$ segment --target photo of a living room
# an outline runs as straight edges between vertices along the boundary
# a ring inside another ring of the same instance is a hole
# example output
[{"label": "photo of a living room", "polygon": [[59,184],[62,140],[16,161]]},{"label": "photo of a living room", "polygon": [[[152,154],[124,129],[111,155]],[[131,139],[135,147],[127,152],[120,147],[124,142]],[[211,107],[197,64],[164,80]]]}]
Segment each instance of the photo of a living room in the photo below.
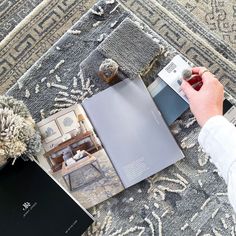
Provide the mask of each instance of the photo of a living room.
[{"label": "photo of a living room", "polygon": [[43,165],[50,175],[54,178],[87,209],[107,199],[123,190],[124,188],[110,160],[102,146],[100,141],[97,137],[90,122],[85,113],[81,105],[74,105],[40,121],[37,125],[42,137],[42,142],[45,152],[39,161]]}]

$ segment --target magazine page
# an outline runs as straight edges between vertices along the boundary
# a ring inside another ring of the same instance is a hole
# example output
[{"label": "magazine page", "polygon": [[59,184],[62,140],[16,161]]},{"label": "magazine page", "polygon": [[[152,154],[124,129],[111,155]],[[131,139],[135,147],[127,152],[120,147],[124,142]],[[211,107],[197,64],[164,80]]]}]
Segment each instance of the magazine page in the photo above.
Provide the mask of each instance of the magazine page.
[{"label": "magazine page", "polygon": [[141,78],[138,76],[134,79],[126,79],[85,100],[82,104],[86,112],[106,150],[125,188],[127,188],[141,181],[183,158],[183,154],[169,130],[147,89]]},{"label": "magazine page", "polygon": [[68,192],[86,208],[89,208],[101,202],[122,191],[124,188],[120,179],[100,141],[97,137],[92,126],[85,113],[81,105],[76,104],[57,113],[41,121],[37,124],[42,137],[42,141],[45,152],[39,159],[39,162],[57,182],[61,184]]}]

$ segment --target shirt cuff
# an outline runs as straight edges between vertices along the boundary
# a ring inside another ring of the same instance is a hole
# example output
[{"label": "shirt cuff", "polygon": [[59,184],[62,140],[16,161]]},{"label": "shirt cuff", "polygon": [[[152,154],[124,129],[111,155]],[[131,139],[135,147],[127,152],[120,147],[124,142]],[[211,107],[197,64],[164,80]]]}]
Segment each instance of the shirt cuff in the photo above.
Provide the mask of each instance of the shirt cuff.
[{"label": "shirt cuff", "polygon": [[214,116],[207,120],[207,121],[202,128],[200,132],[198,137],[198,141],[203,148],[204,148],[206,143],[208,143],[208,139],[210,139],[211,138],[209,134],[211,133],[213,136],[213,133],[217,132],[216,128],[219,127],[223,126],[228,125],[229,121],[223,116],[219,115],[215,116]]},{"label": "shirt cuff", "polygon": [[235,148],[236,144],[236,129],[225,117],[221,116],[214,116],[207,121],[200,132],[198,139],[199,143],[205,152],[211,156],[211,160],[216,166],[219,170],[220,176],[221,174],[227,183],[228,180],[228,173],[231,166],[236,160],[236,152]]}]

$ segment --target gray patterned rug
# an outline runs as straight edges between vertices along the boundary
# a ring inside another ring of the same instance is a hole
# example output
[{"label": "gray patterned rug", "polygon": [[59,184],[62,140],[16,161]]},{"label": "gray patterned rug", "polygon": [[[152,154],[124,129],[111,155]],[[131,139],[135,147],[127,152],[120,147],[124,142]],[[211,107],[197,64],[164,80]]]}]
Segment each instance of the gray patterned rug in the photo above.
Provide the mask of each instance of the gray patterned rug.
[{"label": "gray patterned rug", "polygon": [[[236,1],[212,0],[205,0],[201,1],[193,0],[185,0],[171,1],[169,0],[161,1],[162,5],[181,19],[186,22],[190,22],[189,26],[195,22],[195,26],[200,25],[196,28],[199,28],[195,31],[198,32],[203,31],[202,26],[204,26],[208,32],[205,32],[206,35],[209,35],[209,31],[214,34],[221,40],[219,41],[224,41],[232,47],[235,51],[236,45],[236,27],[235,23],[236,17]],[[189,11],[186,15],[186,11],[183,11],[183,6]],[[205,37],[207,41],[209,37]]]},{"label": "gray patterned rug", "polygon": [[26,71],[28,69],[64,34],[66,30],[72,26],[97,0],[0,0],[0,36],[1,40],[0,45],[0,94],[2,94],[22,76]]},{"label": "gray patterned rug", "polygon": [[[2,94],[22,76],[30,66],[42,56],[64,33],[69,28],[97,1],[95,0],[13,0],[2,0],[0,3],[0,61],[0,94]],[[152,14],[154,10],[152,6],[160,5],[167,10],[179,20],[178,24],[183,24],[211,45],[225,57],[235,62],[236,32],[235,24],[236,14],[236,5],[235,0],[206,0],[202,1],[192,0],[170,0],[166,1],[160,0],[152,0],[150,4],[145,4],[145,1],[133,0],[127,0],[122,2],[136,14],[146,18],[150,24],[156,24],[153,20],[156,16]]]},{"label": "gray patterned rug", "polygon": [[[184,24],[169,11],[159,3],[150,0],[136,1],[121,0],[124,6],[118,5],[111,0],[99,2],[101,8],[96,6],[78,22],[39,60],[21,78],[7,93],[25,102],[36,120],[40,120],[42,114],[46,116],[85,98],[88,89],[95,93],[105,88],[105,84],[93,78],[81,78],[81,66],[96,48],[128,17],[140,27],[147,34],[160,44],[163,49],[157,69],[150,77],[154,77],[160,68],[179,52],[192,61],[197,65],[205,65],[221,79],[230,95],[235,96],[235,89],[236,67],[234,62],[235,54],[226,43],[217,41],[209,32],[209,43],[200,35],[203,31],[195,33],[194,22],[189,22],[189,25]],[[207,235],[235,235],[236,219],[227,198],[227,189],[224,182],[213,165],[209,162],[209,158],[200,149],[197,143],[197,136],[199,132],[199,128],[190,112],[186,112],[171,128],[177,140],[186,155],[185,159],[150,178],[134,186],[94,208],[89,210],[97,219],[96,223],[88,230],[87,235]],[[219,53],[223,44],[225,48],[225,56]],[[76,94],[75,87],[83,92],[83,96]],[[128,11],[126,7],[134,11],[135,15]],[[231,101],[235,103],[234,98],[230,97]]]}]

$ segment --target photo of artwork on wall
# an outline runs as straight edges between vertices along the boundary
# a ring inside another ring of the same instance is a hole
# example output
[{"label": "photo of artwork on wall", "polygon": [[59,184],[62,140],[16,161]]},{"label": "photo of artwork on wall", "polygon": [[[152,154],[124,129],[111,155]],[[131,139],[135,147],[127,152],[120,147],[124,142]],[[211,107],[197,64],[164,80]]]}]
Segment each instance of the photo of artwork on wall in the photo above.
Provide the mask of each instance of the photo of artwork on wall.
[{"label": "photo of artwork on wall", "polygon": [[57,122],[60,128],[63,133],[67,133],[73,130],[75,130],[79,128],[79,125],[78,120],[74,111],[72,111],[66,114],[61,116],[62,117],[57,118]]},{"label": "photo of artwork on wall", "polygon": [[56,139],[60,137],[61,137],[61,133],[55,121],[52,121],[40,127],[39,128],[40,131],[45,142],[47,143],[51,142]]}]

